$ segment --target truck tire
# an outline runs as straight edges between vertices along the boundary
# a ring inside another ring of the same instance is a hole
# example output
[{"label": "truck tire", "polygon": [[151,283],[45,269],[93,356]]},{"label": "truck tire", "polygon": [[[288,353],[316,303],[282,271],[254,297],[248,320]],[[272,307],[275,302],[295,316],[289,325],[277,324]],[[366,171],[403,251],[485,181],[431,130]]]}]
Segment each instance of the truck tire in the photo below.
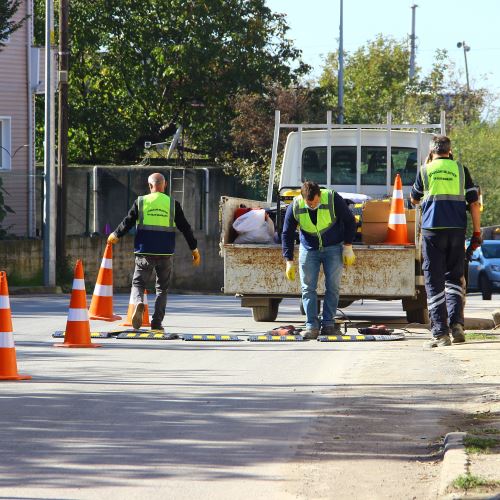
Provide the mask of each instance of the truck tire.
[{"label": "truck tire", "polygon": [[482,273],[479,277],[479,287],[481,291],[483,300],[491,300],[492,298],[492,287],[491,283],[486,274]]},{"label": "truck tire", "polygon": [[422,308],[420,309],[415,309],[406,311],[406,315],[408,323],[416,323],[425,324],[429,323],[429,319],[428,310],[427,308]]},{"label": "truck tire", "polygon": [[278,314],[280,299],[270,299],[267,306],[252,306],[252,312],[254,321],[259,322],[267,322],[276,320]]},{"label": "truck tire", "polygon": [[338,306],[338,308],[342,309],[346,308],[351,305],[354,301],[353,300],[343,299],[339,299]]},{"label": "truck tire", "polygon": [[424,286],[419,286],[417,289],[417,294],[416,298],[402,298],[402,304],[403,308],[406,313],[407,321],[410,323],[416,323],[425,324],[429,323],[429,318],[427,306],[427,298]]}]

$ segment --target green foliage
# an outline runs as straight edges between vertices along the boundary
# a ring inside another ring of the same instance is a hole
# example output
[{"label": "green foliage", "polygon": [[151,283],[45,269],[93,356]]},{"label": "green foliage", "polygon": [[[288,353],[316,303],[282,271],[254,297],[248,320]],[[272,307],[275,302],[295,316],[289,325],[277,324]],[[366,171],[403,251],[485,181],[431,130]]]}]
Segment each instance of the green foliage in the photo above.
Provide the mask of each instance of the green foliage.
[{"label": "green foliage", "polygon": [[499,444],[499,441],[493,438],[488,438],[471,435],[468,434],[464,440],[464,444],[468,453],[488,453],[490,450],[492,448]]},{"label": "green foliage", "polygon": [[474,182],[480,186],[483,196],[484,210],[481,215],[481,225],[486,226],[500,224],[500,178],[498,174],[498,166],[500,162],[500,120],[493,124],[476,122],[470,125],[461,125],[454,128],[450,134],[452,141],[454,156],[469,168]]},{"label": "green foliage", "polygon": [[490,481],[479,476],[478,476],[469,473],[458,476],[453,482],[452,485],[455,488],[465,491],[481,487],[490,487],[495,486],[499,483],[495,481]]},{"label": "green foliage", "polygon": [[[346,53],[344,57],[344,118],[346,123],[385,123],[388,111],[393,112],[393,121],[397,122],[440,123],[440,110],[446,110],[448,124],[468,122],[478,119],[483,108],[487,94],[484,89],[469,91],[457,80],[455,68],[448,58],[446,51],[440,50],[436,52],[434,64],[428,75],[422,75],[421,69],[417,67],[415,79],[409,80],[408,73],[410,52],[407,41],[398,41],[380,34],[372,41],[361,47],[351,54]],[[319,86],[326,91],[328,105],[337,111],[338,81],[338,55],[334,53],[327,56]]]},{"label": "green foliage", "polygon": [[21,3],[21,0],[0,0],[0,51],[5,45],[5,41],[21,27],[26,18],[25,17],[18,21],[13,21],[12,19],[17,12]]},{"label": "green foliage", "polygon": [[[214,157],[222,151],[230,149],[230,122],[233,116],[231,101],[239,91],[261,92],[266,82],[273,81],[289,84],[308,69],[302,63],[294,73],[288,64],[298,59],[300,53],[286,37],[287,26],[283,15],[273,13],[262,0],[188,0],[72,0],[71,5],[70,131],[70,160],[79,162],[134,161],[142,154],[144,141],[161,142],[171,137],[176,124],[183,123],[190,143]],[[40,24],[35,31],[39,39],[43,34]],[[36,0],[37,8],[40,14],[42,0]],[[203,107],[193,107],[201,102]]]}]

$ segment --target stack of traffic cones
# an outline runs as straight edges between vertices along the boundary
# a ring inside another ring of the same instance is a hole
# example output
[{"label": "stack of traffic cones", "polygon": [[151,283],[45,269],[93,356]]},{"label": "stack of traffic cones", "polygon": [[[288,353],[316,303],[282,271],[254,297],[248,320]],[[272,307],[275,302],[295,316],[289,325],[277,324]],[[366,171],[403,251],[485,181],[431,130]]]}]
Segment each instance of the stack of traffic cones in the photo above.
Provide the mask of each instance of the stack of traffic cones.
[{"label": "stack of traffic cones", "polygon": [[87,306],[85,285],[83,267],[81,260],[77,260],[75,267],[73,284],[69,310],[65,332],[64,343],[54,344],[55,347],[82,348],[90,348],[101,347],[101,345],[92,343],[91,339],[89,317]]},{"label": "stack of traffic cones", "polygon": [[388,229],[387,238],[385,242],[386,244],[399,245],[411,244],[408,240],[408,235],[405,212],[404,203],[402,183],[400,175],[398,173],[396,176],[391,204],[390,214],[388,224]]},{"label": "stack of traffic cones", "polygon": [[[133,296],[132,292],[131,292],[127,314],[126,320],[122,323],[120,323],[120,326],[132,326],[132,317],[135,307],[133,300]],[[144,292],[144,307],[143,318],[141,327],[149,327],[151,326],[149,318],[149,314],[147,294],[147,289]]]},{"label": "stack of traffic cones", "polygon": [[107,244],[98,275],[97,280],[89,310],[90,319],[96,320],[113,321],[120,320],[122,316],[114,315],[113,310],[113,273],[112,264],[113,260],[112,249],[112,245]]},{"label": "stack of traffic cones", "polygon": [[26,380],[31,379],[31,376],[23,375],[18,375],[15,347],[13,337],[13,333],[12,322],[8,289],[7,276],[5,272],[0,272],[0,380]]}]

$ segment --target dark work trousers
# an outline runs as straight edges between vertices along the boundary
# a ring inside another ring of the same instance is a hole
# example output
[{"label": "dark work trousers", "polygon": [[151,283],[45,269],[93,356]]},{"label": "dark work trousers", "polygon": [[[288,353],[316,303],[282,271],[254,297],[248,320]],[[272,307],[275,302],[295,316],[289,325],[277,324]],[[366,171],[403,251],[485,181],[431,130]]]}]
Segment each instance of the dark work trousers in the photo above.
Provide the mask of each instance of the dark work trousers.
[{"label": "dark work trousers", "polygon": [[147,283],[150,279],[154,269],[156,275],[156,297],[154,311],[152,318],[152,326],[158,326],[162,323],[165,313],[167,301],[167,294],[172,270],[173,256],[136,255],[135,260],[135,268],[132,283],[132,302],[136,304],[144,301],[144,292]]},{"label": "dark work trousers", "polygon": [[425,228],[422,232],[422,249],[423,261],[422,268],[424,273],[428,307],[432,333],[434,337],[438,337],[449,334],[449,325],[456,323],[464,324],[464,292],[463,284],[465,249],[465,230],[455,229],[427,230]]}]

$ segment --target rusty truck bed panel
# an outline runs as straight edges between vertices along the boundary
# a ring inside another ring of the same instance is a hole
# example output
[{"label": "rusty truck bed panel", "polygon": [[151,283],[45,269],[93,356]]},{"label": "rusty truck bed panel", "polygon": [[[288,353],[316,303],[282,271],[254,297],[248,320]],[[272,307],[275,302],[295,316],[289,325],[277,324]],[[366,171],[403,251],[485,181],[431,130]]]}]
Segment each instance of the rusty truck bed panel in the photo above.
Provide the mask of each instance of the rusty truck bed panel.
[{"label": "rusty truck bed panel", "polygon": [[[361,245],[353,247],[357,258],[355,265],[344,270],[341,285],[341,296],[365,298],[397,298],[415,295],[415,246]],[[285,265],[280,245],[245,245],[223,244],[221,248],[224,256],[224,290],[225,294],[292,296],[300,295],[300,286],[298,276],[295,282],[289,282],[284,275]],[[317,293],[324,294],[324,277],[321,271]],[[295,262],[298,262],[298,250],[296,246]]]}]

